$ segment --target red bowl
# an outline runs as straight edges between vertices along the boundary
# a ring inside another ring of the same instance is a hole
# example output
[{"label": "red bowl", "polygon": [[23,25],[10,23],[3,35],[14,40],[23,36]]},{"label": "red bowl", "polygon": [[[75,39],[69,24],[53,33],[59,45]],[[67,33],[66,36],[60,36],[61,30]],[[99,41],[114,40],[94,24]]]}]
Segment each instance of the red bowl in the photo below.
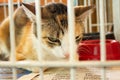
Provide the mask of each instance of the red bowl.
[{"label": "red bowl", "polygon": [[[100,40],[88,40],[80,42],[78,49],[79,59],[80,60],[100,60]],[[114,40],[106,40],[106,59],[109,60],[120,60],[120,43],[118,41]]]}]

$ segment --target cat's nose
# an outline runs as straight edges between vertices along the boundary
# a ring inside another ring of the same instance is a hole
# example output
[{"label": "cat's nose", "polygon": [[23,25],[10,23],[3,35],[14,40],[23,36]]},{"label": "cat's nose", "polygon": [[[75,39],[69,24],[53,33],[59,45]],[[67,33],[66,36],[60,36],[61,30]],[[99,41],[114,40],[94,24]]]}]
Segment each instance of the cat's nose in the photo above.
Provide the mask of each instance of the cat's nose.
[{"label": "cat's nose", "polygon": [[65,53],[65,57],[68,58],[69,58],[69,53]]}]

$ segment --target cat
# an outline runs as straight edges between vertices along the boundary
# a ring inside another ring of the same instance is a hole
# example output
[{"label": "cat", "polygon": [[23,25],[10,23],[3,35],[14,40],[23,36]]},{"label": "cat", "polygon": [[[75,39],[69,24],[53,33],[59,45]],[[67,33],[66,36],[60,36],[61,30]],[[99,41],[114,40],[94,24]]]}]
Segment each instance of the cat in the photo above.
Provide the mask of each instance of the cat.
[{"label": "cat", "polygon": [[[69,56],[68,50],[69,52],[68,35],[68,24],[67,11],[67,7],[65,4],[61,3],[50,3],[46,5],[40,7],[41,9],[41,23],[42,28],[41,41],[43,41],[39,44],[41,44],[42,54],[42,59],[46,61],[53,61],[68,60]],[[14,22],[15,28],[15,35],[16,53],[16,59],[17,61],[28,60],[38,60],[38,54],[36,49],[38,45],[38,41],[36,31],[36,19],[35,4],[33,3],[31,4],[23,3],[21,7],[17,9],[16,10],[13,15]],[[92,13],[95,6],[88,6],[84,7],[82,6],[78,6],[74,8],[75,14],[75,33],[76,47],[82,38],[84,31],[84,21],[87,17],[88,15]],[[10,21],[8,16],[0,25],[0,46],[2,54],[1,55],[3,54],[8,57],[10,56],[10,36],[9,27]]]}]

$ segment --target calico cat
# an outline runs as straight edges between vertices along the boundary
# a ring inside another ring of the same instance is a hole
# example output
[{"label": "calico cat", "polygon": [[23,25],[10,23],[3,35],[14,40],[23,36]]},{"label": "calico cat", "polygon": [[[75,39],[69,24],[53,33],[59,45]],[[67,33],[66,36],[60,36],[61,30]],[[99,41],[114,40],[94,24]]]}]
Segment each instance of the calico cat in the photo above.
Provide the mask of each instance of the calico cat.
[{"label": "calico cat", "polygon": [[[68,29],[67,6],[61,3],[50,3],[44,6],[41,6],[41,10],[42,34],[41,33],[42,42],[40,43],[42,48],[42,56],[43,60],[48,61],[46,60],[53,61],[60,60],[64,60],[68,59],[69,54],[68,51],[69,46],[68,41]],[[35,7],[34,3],[30,4],[27,4],[23,3],[23,5],[14,12],[13,16],[15,28],[16,54],[16,60],[20,61],[21,60],[38,60],[37,54],[38,54],[36,49],[38,45],[38,41],[36,31],[36,24]],[[87,16],[92,13],[95,6],[88,6],[84,7],[82,6],[78,6],[74,8],[75,14],[75,34],[76,44],[77,46],[82,37],[84,32],[84,21]],[[3,55],[4,53],[6,57],[10,55],[10,39],[9,24],[10,22],[9,17],[3,21],[0,26],[0,47]]]}]

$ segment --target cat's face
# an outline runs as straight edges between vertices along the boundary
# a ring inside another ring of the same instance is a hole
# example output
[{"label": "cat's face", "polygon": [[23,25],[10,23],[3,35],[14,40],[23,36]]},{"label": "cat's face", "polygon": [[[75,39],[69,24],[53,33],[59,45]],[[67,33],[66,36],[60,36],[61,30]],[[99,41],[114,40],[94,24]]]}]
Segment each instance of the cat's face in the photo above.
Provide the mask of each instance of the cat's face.
[{"label": "cat's face", "polygon": [[[62,18],[64,20],[63,22],[61,21],[62,24],[61,25],[59,24],[55,21],[54,20],[54,19],[49,20],[43,24],[42,25],[43,29],[42,27],[42,35],[43,47],[51,53],[58,57],[65,58],[63,57],[68,57],[69,53],[68,55],[69,45],[69,40],[68,42],[69,38],[68,29],[67,17],[66,19]],[[76,41],[76,43],[75,41],[76,45],[78,44],[82,37],[82,34],[84,30],[83,23],[81,22],[76,22],[75,27],[75,35],[74,37]]]},{"label": "cat's face", "polygon": [[[69,43],[68,38],[69,40],[68,29],[68,25],[67,10],[67,6],[63,4],[59,3],[51,3],[45,6],[41,7],[42,21],[42,34],[41,39],[42,37],[42,42],[41,44],[43,49],[49,53],[50,54],[55,56],[59,58],[65,58],[69,56]],[[84,21],[86,17],[90,12],[91,14],[91,9],[95,7],[89,6],[87,7],[75,7],[75,37],[74,35],[76,46],[77,46],[83,35],[82,35],[84,31]],[[27,13],[27,16],[34,22],[35,19],[35,15],[34,16],[35,12],[35,8],[34,5],[24,4],[25,9],[26,13]],[[33,16],[32,19],[31,19],[31,15]],[[28,11],[26,11],[26,10],[28,9]],[[32,11],[32,13],[34,14],[32,14],[31,13]],[[29,11],[30,13],[28,13]]]}]

